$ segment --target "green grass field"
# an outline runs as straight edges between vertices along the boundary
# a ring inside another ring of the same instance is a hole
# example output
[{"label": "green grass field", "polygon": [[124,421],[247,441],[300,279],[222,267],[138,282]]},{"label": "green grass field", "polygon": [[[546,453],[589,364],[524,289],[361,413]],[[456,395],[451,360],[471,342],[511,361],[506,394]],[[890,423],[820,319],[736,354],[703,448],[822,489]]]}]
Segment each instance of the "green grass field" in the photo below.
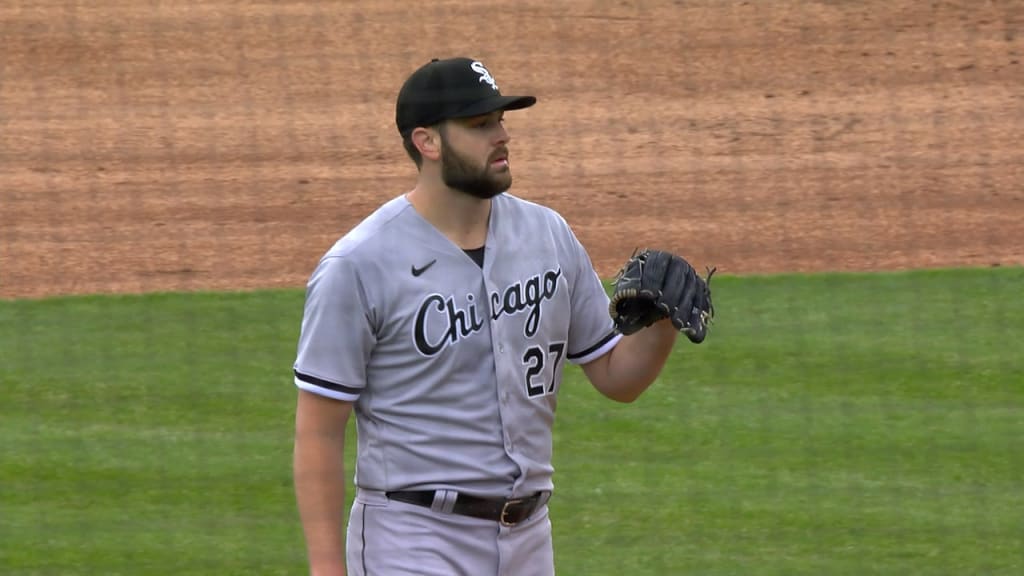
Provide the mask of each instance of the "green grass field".
[{"label": "green grass field", "polygon": [[[680,341],[662,378],[637,403],[622,406],[600,398],[573,368],[562,390],[556,434],[557,494],[551,505],[560,575],[1016,575],[1024,573],[1024,273],[1021,268],[888,274],[715,278],[718,319],[709,341],[699,347]],[[305,558],[291,489],[290,456],[294,393],[290,375],[302,304],[300,290],[233,294],[172,294],[0,302],[0,572],[6,576],[303,574]]]}]

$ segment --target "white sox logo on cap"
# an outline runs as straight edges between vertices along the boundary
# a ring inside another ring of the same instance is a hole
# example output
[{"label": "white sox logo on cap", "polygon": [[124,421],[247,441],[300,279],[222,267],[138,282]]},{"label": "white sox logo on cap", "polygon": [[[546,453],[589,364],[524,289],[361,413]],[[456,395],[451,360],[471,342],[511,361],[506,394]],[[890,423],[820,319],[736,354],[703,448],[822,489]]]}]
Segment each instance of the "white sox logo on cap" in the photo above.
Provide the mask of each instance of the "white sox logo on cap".
[{"label": "white sox logo on cap", "polygon": [[488,84],[496,91],[499,89],[494,79],[481,61],[473,61],[470,66],[472,70],[480,74],[480,82],[484,82]]}]

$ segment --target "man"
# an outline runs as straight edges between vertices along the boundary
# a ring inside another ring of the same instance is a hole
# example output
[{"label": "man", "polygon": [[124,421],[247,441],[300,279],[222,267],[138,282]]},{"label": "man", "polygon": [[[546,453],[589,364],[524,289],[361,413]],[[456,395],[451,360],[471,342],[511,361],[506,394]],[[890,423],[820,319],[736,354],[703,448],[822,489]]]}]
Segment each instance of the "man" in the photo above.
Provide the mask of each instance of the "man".
[{"label": "man", "polygon": [[[505,111],[528,108],[537,101],[533,96],[503,96],[494,77],[478,60],[455,58],[428,62],[405,81],[396,101],[396,124],[406,150],[419,170],[413,190],[390,200],[345,235],[324,255],[309,280],[294,372],[298,392],[294,458],[296,495],[313,575],[356,575],[546,575],[555,573],[547,504],[552,492],[551,429],[565,362],[576,363],[600,393],[618,402],[632,402],[652,383],[665,363],[680,329],[693,325],[664,318],[678,307],[665,305],[629,330],[618,329],[612,317],[627,316],[627,306],[612,305],[585,251],[561,215],[507,193],[512,183],[510,137],[503,124]],[[343,456],[346,424],[354,410],[358,435],[354,499],[345,536],[342,532],[345,500]],[[691,295],[679,314],[689,315],[693,292],[705,286],[692,273],[655,290],[631,290],[651,294],[679,290]]]}]

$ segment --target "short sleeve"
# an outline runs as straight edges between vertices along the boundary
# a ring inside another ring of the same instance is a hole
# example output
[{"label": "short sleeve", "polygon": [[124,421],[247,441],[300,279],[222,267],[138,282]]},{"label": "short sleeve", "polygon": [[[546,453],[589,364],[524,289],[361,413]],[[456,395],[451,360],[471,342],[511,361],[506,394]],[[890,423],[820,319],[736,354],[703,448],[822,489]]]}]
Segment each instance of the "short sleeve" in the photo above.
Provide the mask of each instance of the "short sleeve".
[{"label": "short sleeve", "polygon": [[366,384],[366,367],[376,341],[375,332],[372,327],[372,311],[367,301],[366,294],[352,261],[342,257],[328,257],[321,260],[308,281],[296,359],[294,365],[294,380],[297,387],[319,395],[346,401],[356,401]]},{"label": "short sleeve", "polygon": [[576,272],[571,291],[571,314],[569,332],[569,350],[566,359],[576,364],[585,364],[594,360],[611,350],[623,336],[614,329],[614,324],[608,311],[610,300],[603,284],[586,250],[570,229],[569,233],[573,255],[576,261]]}]

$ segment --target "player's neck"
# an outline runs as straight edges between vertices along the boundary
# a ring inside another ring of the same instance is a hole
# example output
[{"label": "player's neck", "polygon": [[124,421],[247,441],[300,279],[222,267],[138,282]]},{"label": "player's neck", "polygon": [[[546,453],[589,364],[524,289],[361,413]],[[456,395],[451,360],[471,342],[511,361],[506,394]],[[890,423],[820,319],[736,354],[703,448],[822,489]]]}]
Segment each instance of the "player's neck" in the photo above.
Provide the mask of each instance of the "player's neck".
[{"label": "player's neck", "polygon": [[417,212],[457,246],[464,249],[474,249],[483,246],[486,240],[491,206],[491,201],[480,199],[446,187],[427,187],[421,182],[411,191],[406,196]]}]

